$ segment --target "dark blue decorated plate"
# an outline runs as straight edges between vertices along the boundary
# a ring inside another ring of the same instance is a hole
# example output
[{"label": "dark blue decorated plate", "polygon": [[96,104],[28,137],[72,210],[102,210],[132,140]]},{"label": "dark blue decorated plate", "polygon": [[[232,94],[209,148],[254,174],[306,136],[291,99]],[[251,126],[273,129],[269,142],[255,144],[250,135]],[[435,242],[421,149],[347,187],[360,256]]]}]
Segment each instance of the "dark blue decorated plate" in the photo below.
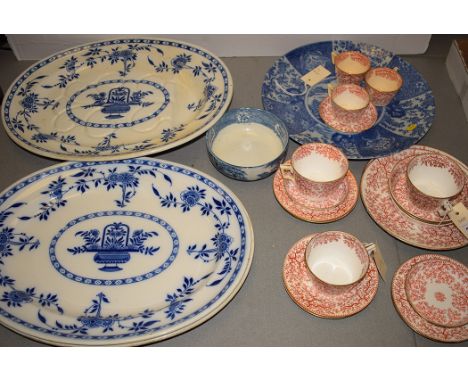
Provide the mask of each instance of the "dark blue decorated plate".
[{"label": "dark blue decorated plate", "polygon": [[[435,115],[435,103],[431,89],[425,80],[410,63],[388,51],[373,45],[348,41],[326,41],[312,44],[296,48],[277,60],[267,73],[262,88],[262,97],[264,108],[273,113],[283,120],[292,139],[301,144],[313,142],[321,142],[331,144],[341,148],[349,159],[367,159],[385,156],[398,152],[409,147],[419,141],[427,132],[431,126]],[[319,106],[321,101],[327,97],[327,85],[335,80],[335,71],[331,59],[331,52],[341,52],[349,50],[359,50],[371,59],[372,66],[380,66],[397,67],[404,80],[404,85],[390,104],[385,107],[377,107],[378,115],[376,124],[368,130],[354,134],[345,134],[332,129],[323,122],[319,114]],[[320,83],[312,87],[306,86],[300,78],[319,65],[322,65],[333,73]]]},{"label": "dark blue decorated plate", "polygon": [[249,270],[253,255],[253,230],[245,208],[233,193],[220,183],[204,174],[174,163],[143,158],[130,160],[107,162],[70,162],[45,169],[20,180],[0,194],[0,323],[19,333],[37,340],[56,345],[134,345],[158,341],[186,331],[206,321],[224,307],[242,286]]}]

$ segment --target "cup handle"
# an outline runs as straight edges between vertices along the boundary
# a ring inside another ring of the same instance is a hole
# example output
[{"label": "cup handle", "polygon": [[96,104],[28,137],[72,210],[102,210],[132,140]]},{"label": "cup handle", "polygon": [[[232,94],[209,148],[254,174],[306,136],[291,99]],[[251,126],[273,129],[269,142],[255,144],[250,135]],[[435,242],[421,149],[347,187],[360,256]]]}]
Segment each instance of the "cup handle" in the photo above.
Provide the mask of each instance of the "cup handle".
[{"label": "cup handle", "polygon": [[285,179],[292,181],[294,181],[293,170],[292,165],[289,163],[282,163],[284,164],[280,164],[280,170],[283,177]]}]

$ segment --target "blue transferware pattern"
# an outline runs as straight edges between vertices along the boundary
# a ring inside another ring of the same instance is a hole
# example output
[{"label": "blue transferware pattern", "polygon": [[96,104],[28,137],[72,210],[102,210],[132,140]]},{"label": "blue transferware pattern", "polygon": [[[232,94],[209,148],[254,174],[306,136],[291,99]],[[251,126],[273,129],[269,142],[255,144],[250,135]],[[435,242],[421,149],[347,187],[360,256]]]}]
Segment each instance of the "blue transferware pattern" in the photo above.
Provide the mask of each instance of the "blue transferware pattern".
[{"label": "blue transferware pattern", "polygon": [[[389,155],[410,147],[421,139],[431,127],[435,114],[435,101],[429,85],[410,63],[388,51],[370,44],[347,41],[327,41],[299,47],[277,60],[267,73],[262,86],[262,97],[264,108],[273,113],[283,120],[292,139],[301,144],[313,142],[321,142],[336,145],[351,159],[367,159]],[[378,117],[375,127],[357,134],[347,134],[336,131],[329,127],[321,120],[318,110],[320,103],[327,95],[327,85],[335,80],[334,67],[331,61],[331,53],[357,49],[370,57],[372,66],[380,66],[397,67],[404,80],[404,84],[399,93],[387,107],[377,107]],[[312,87],[305,86],[300,78],[318,65],[322,65],[333,73],[323,81]]]},{"label": "blue transferware pattern", "polygon": [[[264,110],[251,108],[240,108],[230,110],[207,132],[206,137],[207,150],[209,158],[214,167],[223,174],[231,178],[244,181],[252,181],[262,179],[269,176],[278,169],[279,165],[283,162],[286,157],[289,137],[284,123],[274,115]],[[281,154],[276,158],[266,164],[250,167],[233,165],[224,161],[216,156],[212,150],[213,143],[218,133],[224,128],[234,123],[258,123],[272,130],[281,140],[283,147]]]},{"label": "blue transferware pattern", "polygon": [[222,61],[203,49],[180,42],[167,40],[127,39],[100,42],[77,47],[54,55],[35,64],[18,77],[7,92],[2,107],[3,123],[9,136],[19,145],[37,154],[61,159],[94,160],[134,157],[162,151],[182,144],[204,132],[219,119],[227,108],[232,97],[232,81],[229,71]]},{"label": "blue transferware pattern", "polygon": [[[0,323],[25,335],[51,344],[91,345],[138,344],[157,341],[185,331],[209,318],[226,304],[241,286],[249,269],[253,252],[253,234],[249,218],[240,202],[224,187],[202,173],[173,163],[143,158],[123,161],[66,163],[49,168],[25,178],[0,194]],[[117,187],[120,198],[114,199]],[[47,220],[47,225],[37,223]]]}]

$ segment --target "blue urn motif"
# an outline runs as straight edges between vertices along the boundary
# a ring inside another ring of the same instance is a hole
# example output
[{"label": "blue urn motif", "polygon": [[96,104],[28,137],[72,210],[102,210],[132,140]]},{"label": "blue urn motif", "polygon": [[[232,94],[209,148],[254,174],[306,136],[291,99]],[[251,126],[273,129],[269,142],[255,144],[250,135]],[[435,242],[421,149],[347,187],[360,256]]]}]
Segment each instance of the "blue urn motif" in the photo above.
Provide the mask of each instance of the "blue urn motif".
[{"label": "blue urn motif", "polygon": [[73,255],[89,252],[95,252],[93,259],[96,264],[105,264],[99,270],[106,272],[114,272],[123,270],[119,265],[129,262],[131,258],[130,252],[141,253],[145,255],[154,255],[159,249],[159,247],[145,246],[144,243],[148,238],[159,235],[155,231],[145,232],[142,229],[134,230],[130,237],[130,227],[126,224],[118,222],[114,222],[105,226],[102,232],[102,238],[98,229],[92,229],[88,231],[79,231],[74,235],[84,238],[85,245],[78,247],[68,248],[68,251]]},{"label": "blue urn motif", "polygon": [[132,93],[128,87],[122,87],[113,88],[109,90],[108,95],[104,92],[89,94],[88,97],[94,98],[94,103],[82,107],[86,109],[93,107],[101,107],[101,113],[108,114],[105,119],[116,119],[123,118],[125,113],[126,113],[130,110],[132,106],[137,106],[146,107],[152,105],[154,102],[143,102],[143,98],[150,94],[154,93],[151,91],[136,91]]}]

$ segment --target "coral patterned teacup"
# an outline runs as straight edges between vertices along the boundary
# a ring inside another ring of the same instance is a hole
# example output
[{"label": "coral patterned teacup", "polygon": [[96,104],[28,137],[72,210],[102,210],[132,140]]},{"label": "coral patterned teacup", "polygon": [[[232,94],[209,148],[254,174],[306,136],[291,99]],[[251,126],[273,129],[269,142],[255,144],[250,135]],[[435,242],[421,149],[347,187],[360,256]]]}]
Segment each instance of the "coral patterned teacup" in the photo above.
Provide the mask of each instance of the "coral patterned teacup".
[{"label": "coral patterned teacup", "polygon": [[367,72],[365,76],[366,88],[372,103],[377,106],[385,106],[389,104],[403,85],[403,80],[400,74],[396,70],[385,67],[377,67],[379,68],[374,68]]},{"label": "coral patterned teacup", "polygon": [[442,205],[444,201],[449,200],[457,196],[462,190],[465,184],[466,176],[464,172],[455,161],[444,155],[435,153],[425,154],[415,156],[408,164],[407,171],[407,175],[410,186],[410,198],[417,200],[420,204],[425,201],[430,204],[440,206]]},{"label": "coral patterned teacup", "polygon": [[339,84],[359,84],[364,78],[366,72],[370,69],[371,65],[369,58],[363,54],[357,51],[346,51],[337,55],[334,59],[335,69],[337,80]]},{"label": "coral patterned teacup", "polygon": [[344,178],[348,171],[348,161],[345,155],[337,148],[331,145],[320,143],[310,143],[301,146],[296,149],[292,156],[291,161],[280,165],[281,174],[285,180],[294,182],[297,190],[304,195],[314,198],[325,197],[337,189]]},{"label": "coral patterned teacup", "polygon": [[337,286],[345,286],[355,283],[363,278],[366,273],[369,266],[369,256],[367,251],[363,244],[357,238],[350,234],[338,231],[329,231],[318,234],[309,242],[305,252],[304,258],[307,266],[311,273],[318,279],[327,284]]},{"label": "coral patterned teacup", "polygon": [[344,85],[339,85],[332,90],[330,96],[334,115],[337,120],[343,123],[355,124],[360,122],[369,104],[370,100],[369,96],[365,89],[357,85],[351,84],[346,84]]}]

